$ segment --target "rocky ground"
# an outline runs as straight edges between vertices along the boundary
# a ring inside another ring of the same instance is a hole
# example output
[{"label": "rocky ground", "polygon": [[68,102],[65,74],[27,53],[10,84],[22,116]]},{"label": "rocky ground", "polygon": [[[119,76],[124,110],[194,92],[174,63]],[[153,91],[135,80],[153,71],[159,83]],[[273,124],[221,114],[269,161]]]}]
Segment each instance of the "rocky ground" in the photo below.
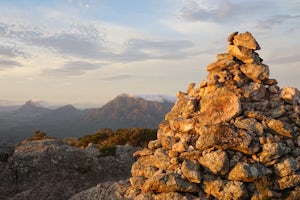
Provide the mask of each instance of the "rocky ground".
[{"label": "rocky ground", "polygon": [[132,155],[138,148],[127,146],[117,146],[116,156],[101,157],[97,148],[92,146],[82,149],[68,145],[60,140],[54,139],[47,139],[35,141],[25,141],[18,145],[14,148],[9,146],[0,145],[0,199],[19,200],[29,199],[32,200],[48,199],[55,200],[67,199],[77,193],[103,182],[121,180],[129,178],[131,166],[134,161]]}]

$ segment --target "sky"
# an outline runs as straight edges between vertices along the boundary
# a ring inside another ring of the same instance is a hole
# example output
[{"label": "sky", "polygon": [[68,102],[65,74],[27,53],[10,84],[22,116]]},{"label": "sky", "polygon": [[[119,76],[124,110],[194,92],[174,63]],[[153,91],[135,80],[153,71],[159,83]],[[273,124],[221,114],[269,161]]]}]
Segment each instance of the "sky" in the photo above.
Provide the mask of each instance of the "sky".
[{"label": "sky", "polygon": [[182,0],[51,0],[47,1],[33,0],[9,0],[0,2],[0,103],[23,103],[31,99],[58,105],[71,104],[83,107],[93,107],[102,105],[122,93],[150,95],[160,94],[174,96],[179,91],[185,91],[189,83],[194,82],[198,84],[207,77],[206,66],[215,61],[217,54],[226,52],[228,34],[236,31],[243,32],[248,31],[252,33],[261,46],[261,50],[257,51],[265,64],[269,66],[271,73],[271,78],[277,79],[280,87],[289,86],[300,88],[300,0]]}]

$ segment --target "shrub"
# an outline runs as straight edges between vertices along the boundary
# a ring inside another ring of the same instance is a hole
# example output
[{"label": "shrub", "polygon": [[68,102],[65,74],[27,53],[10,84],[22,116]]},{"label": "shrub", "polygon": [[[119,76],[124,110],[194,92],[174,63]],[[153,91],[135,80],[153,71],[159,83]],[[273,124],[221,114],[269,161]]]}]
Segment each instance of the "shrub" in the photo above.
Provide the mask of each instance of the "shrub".
[{"label": "shrub", "polygon": [[31,141],[41,140],[48,139],[54,139],[54,137],[49,136],[45,133],[39,130],[35,132],[29,139]]},{"label": "shrub", "polygon": [[156,139],[156,135],[157,129],[130,128],[120,129],[118,129],[114,131],[111,129],[105,128],[107,129],[101,129],[94,134],[88,135],[83,136],[83,137],[78,139],[78,144],[74,144],[73,146],[84,147],[88,146],[89,143],[97,144],[98,148],[101,152],[103,157],[104,156],[111,155],[115,155],[116,147],[116,145],[124,145],[128,144],[135,147],[140,146],[138,147],[143,147],[147,146],[149,141],[151,140],[155,140]]},{"label": "shrub", "polygon": [[116,154],[116,145],[106,145],[98,147],[99,151],[101,152],[101,156],[115,156]]},{"label": "shrub", "polygon": [[63,138],[63,142],[72,146],[79,147],[80,147],[80,144],[78,139],[76,138],[66,137],[68,138]]}]

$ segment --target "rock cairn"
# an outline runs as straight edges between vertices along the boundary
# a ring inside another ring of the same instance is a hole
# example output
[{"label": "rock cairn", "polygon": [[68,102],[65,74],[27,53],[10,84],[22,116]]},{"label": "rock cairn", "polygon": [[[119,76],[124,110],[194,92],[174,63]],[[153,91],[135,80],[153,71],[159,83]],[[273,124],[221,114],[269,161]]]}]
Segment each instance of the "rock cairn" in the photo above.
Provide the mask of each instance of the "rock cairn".
[{"label": "rock cairn", "polygon": [[148,148],[138,151],[133,155],[139,158],[132,166],[131,189],[131,196],[133,192],[136,199],[254,199],[300,199],[300,120],[299,116],[300,104],[300,93],[298,89],[289,87],[281,89],[277,84],[277,80],[269,78],[269,68],[255,51],[261,48],[250,32],[241,33],[235,32],[228,37],[228,53],[218,54],[216,61],[207,66],[207,81],[202,81],[197,88],[195,83],[190,84],[186,92],[178,92],[175,105],[160,124],[156,140],[149,142]]}]

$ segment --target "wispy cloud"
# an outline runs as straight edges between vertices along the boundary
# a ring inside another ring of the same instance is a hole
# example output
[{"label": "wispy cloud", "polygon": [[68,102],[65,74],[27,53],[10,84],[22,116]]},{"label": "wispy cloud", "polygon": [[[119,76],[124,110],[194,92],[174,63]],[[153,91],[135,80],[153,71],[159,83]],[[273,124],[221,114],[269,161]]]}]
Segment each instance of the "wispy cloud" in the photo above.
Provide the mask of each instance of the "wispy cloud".
[{"label": "wispy cloud", "polygon": [[25,53],[19,49],[16,45],[6,44],[0,44],[0,56],[13,58],[19,56],[25,57]]},{"label": "wispy cloud", "polygon": [[108,65],[108,63],[92,63],[84,61],[68,61],[70,62],[66,62],[63,66],[53,69],[45,69],[42,73],[43,75],[54,76],[77,76],[85,74],[86,72],[98,69],[106,65]]},{"label": "wispy cloud", "polygon": [[119,44],[118,52],[111,49],[109,46],[110,41],[105,37],[106,33],[93,26],[84,25],[70,26],[68,30],[51,33],[28,26],[20,25],[11,25],[3,23],[0,23],[0,36],[9,38],[13,38],[22,42],[49,50],[61,56],[66,56],[84,59],[90,59],[107,61],[112,62],[130,62],[154,59],[177,59],[195,55],[193,42],[188,40],[178,39],[150,39],[132,38]]},{"label": "wispy cloud", "polygon": [[212,0],[210,4],[204,3],[203,1],[187,0],[189,1],[185,1],[185,3],[182,9],[181,10],[181,16],[184,20],[191,21],[204,21],[219,22],[225,20],[224,18],[225,18],[232,14],[234,7],[234,5],[228,1],[218,1],[220,2],[213,1]]},{"label": "wispy cloud", "polygon": [[[229,24],[244,23],[253,23],[258,21],[256,28],[261,29],[270,29],[274,25],[286,22],[287,20],[291,20],[299,18],[299,14],[291,14],[296,12],[293,7],[288,7],[286,3],[281,1],[259,0],[248,1],[226,0],[227,1],[219,0],[213,0],[209,1],[199,0],[185,0],[180,13],[181,19],[192,22],[208,22],[220,24],[221,23]],[[244,20],[250,17],[251,17],[251,20]],[[290,1],[288,5],[293,5]],[[279,13],[274,16],[274,12]]]},{"label": "wispy cloud", "polygon": [[113,76],[112,76],[101,78],[101,80],[108,81],[116,81],[128,79],[132,77],[132,75],[128,74],[121,74]]},{"label": "wispy cloud", "polygon": [[60,54],[85,58],[92,58],[94,59],[99,58],[102,53],[102,44],[90,38],[80,34],[62,33],[59,34],[55,34],[55,35],[37,38],[32,38],[30,41],[32,44],[46,48],[54,51]]},{"label": "wispy cloud", "polygon": [[118,54],[110,54],[111,58],[114,60],[125,62],[139,61],[155,59],[178,59],[183,58],[194,55],[194,46],[192,41],[186,40],[157,40],[135,39],[131,39],[123,46],[125,46],[124,50]]},{"label": "wispy cloud", "polygon": [[288,22],[286,21],[290,21],[300,19],[300,15],[293,15],[285,14],[281,14],[279,15],[275,15],[262,20],[259,20],[258,25],[257,23],[257,28],[260,29],[268,30],[272,29],[273,26]]},{"label": "wispy cloud", "polygon": [[4,70],[13,68],[17,67],[21,67],[24,66],[20,63],[16,61],[4,59],[0,59],[0,70]]}]

